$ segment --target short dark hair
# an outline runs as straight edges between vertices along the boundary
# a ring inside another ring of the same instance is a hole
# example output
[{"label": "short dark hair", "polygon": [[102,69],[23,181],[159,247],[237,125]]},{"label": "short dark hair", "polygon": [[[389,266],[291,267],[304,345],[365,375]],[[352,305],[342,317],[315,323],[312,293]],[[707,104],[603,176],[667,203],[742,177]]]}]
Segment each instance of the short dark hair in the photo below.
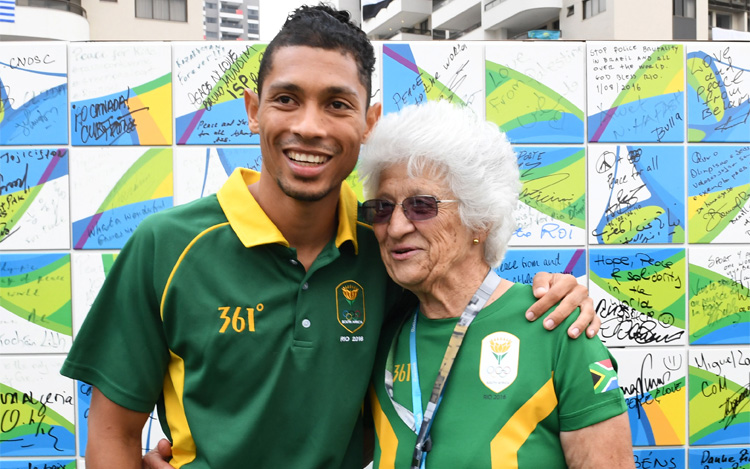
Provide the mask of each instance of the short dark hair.
[{"label": "short dark hair", "polygon": [[375,63],[374,49],[363,31],[351,21],[349,12],[344,10],[337,10],[328,5],[322,3],[315,6],[303,6],[290,13],[285,23],[279,32],[268,45],[261,60],[257,79],[258,95],[262,92],[263,81],[273,66],[273,56],[278,48],[292,46],[304,46],[329,50],[338,50],[352,55],[356,62],[360,81],[367,91],[367,107],[369,105],[372,86],[371,78]]}]

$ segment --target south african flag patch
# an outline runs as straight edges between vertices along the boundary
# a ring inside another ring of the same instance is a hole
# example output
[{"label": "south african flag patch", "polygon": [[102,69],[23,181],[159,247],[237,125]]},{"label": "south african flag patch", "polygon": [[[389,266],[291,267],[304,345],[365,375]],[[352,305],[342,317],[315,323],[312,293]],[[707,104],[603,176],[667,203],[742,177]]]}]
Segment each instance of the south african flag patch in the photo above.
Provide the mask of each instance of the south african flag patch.
[{"label": "south african flag patch", "polygon": [[594,393],[602,393],[619,387],[618,383],[616,370],[614,368],[610,359],[606,359],[589,365],[590,372],[593,380]]}]

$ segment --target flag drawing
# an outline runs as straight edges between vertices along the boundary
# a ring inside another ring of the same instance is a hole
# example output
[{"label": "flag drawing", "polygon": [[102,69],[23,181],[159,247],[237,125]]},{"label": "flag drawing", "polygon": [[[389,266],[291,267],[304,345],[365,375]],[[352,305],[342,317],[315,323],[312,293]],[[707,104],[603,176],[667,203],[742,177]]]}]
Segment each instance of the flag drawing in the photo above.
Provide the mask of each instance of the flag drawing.
[{"label": "flag drawing", "polygon": [[614,368],[610,359],[600,361],[590,364],[589,367],[593,382],[593,387],[596,394],[619,388],[616,371]]}]

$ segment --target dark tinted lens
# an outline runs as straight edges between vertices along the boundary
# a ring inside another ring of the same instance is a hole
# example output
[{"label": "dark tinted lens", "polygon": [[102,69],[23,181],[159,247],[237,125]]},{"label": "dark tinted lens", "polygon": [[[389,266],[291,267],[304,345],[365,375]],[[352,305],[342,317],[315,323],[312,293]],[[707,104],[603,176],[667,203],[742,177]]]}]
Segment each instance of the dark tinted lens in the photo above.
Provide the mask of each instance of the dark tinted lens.
[{"label": "dark tinted lens", "polygon": [[370,224],[377,223],[383,223],[388,222],[393,212],[395,205],[392,203],[384,200],[376,199],[365,201],[362,205],[362,216],[365,222]]},{"label": "dark tinted lens", "polygon": [[403,206],[408,219],[417,221],[424,220],[437,216],[438,212],[438,204],[436,198],[429,196],[415,196],[404,199]]}]

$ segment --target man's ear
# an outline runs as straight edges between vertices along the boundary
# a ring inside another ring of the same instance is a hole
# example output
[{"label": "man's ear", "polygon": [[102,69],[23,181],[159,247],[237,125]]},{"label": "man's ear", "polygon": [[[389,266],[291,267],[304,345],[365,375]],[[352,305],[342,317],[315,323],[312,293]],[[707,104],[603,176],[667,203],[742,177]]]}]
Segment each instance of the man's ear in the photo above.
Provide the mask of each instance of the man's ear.
[{"label": "man's ear", "polygon": [[255,134],[259,134],[258,112],[259,110],[259,96],[249,88],[245,88],[244,95],[245,107],[248,119],[249,129]]},{"label": "man's ear", "polygon": [[366,113],[366,130],[363,136],[363,141],[360,143],[364,143],[373,129],[375,125],[381,116],[382,110],[382,104],[378,102],[379,103],[372,104],[368,109]]}]

